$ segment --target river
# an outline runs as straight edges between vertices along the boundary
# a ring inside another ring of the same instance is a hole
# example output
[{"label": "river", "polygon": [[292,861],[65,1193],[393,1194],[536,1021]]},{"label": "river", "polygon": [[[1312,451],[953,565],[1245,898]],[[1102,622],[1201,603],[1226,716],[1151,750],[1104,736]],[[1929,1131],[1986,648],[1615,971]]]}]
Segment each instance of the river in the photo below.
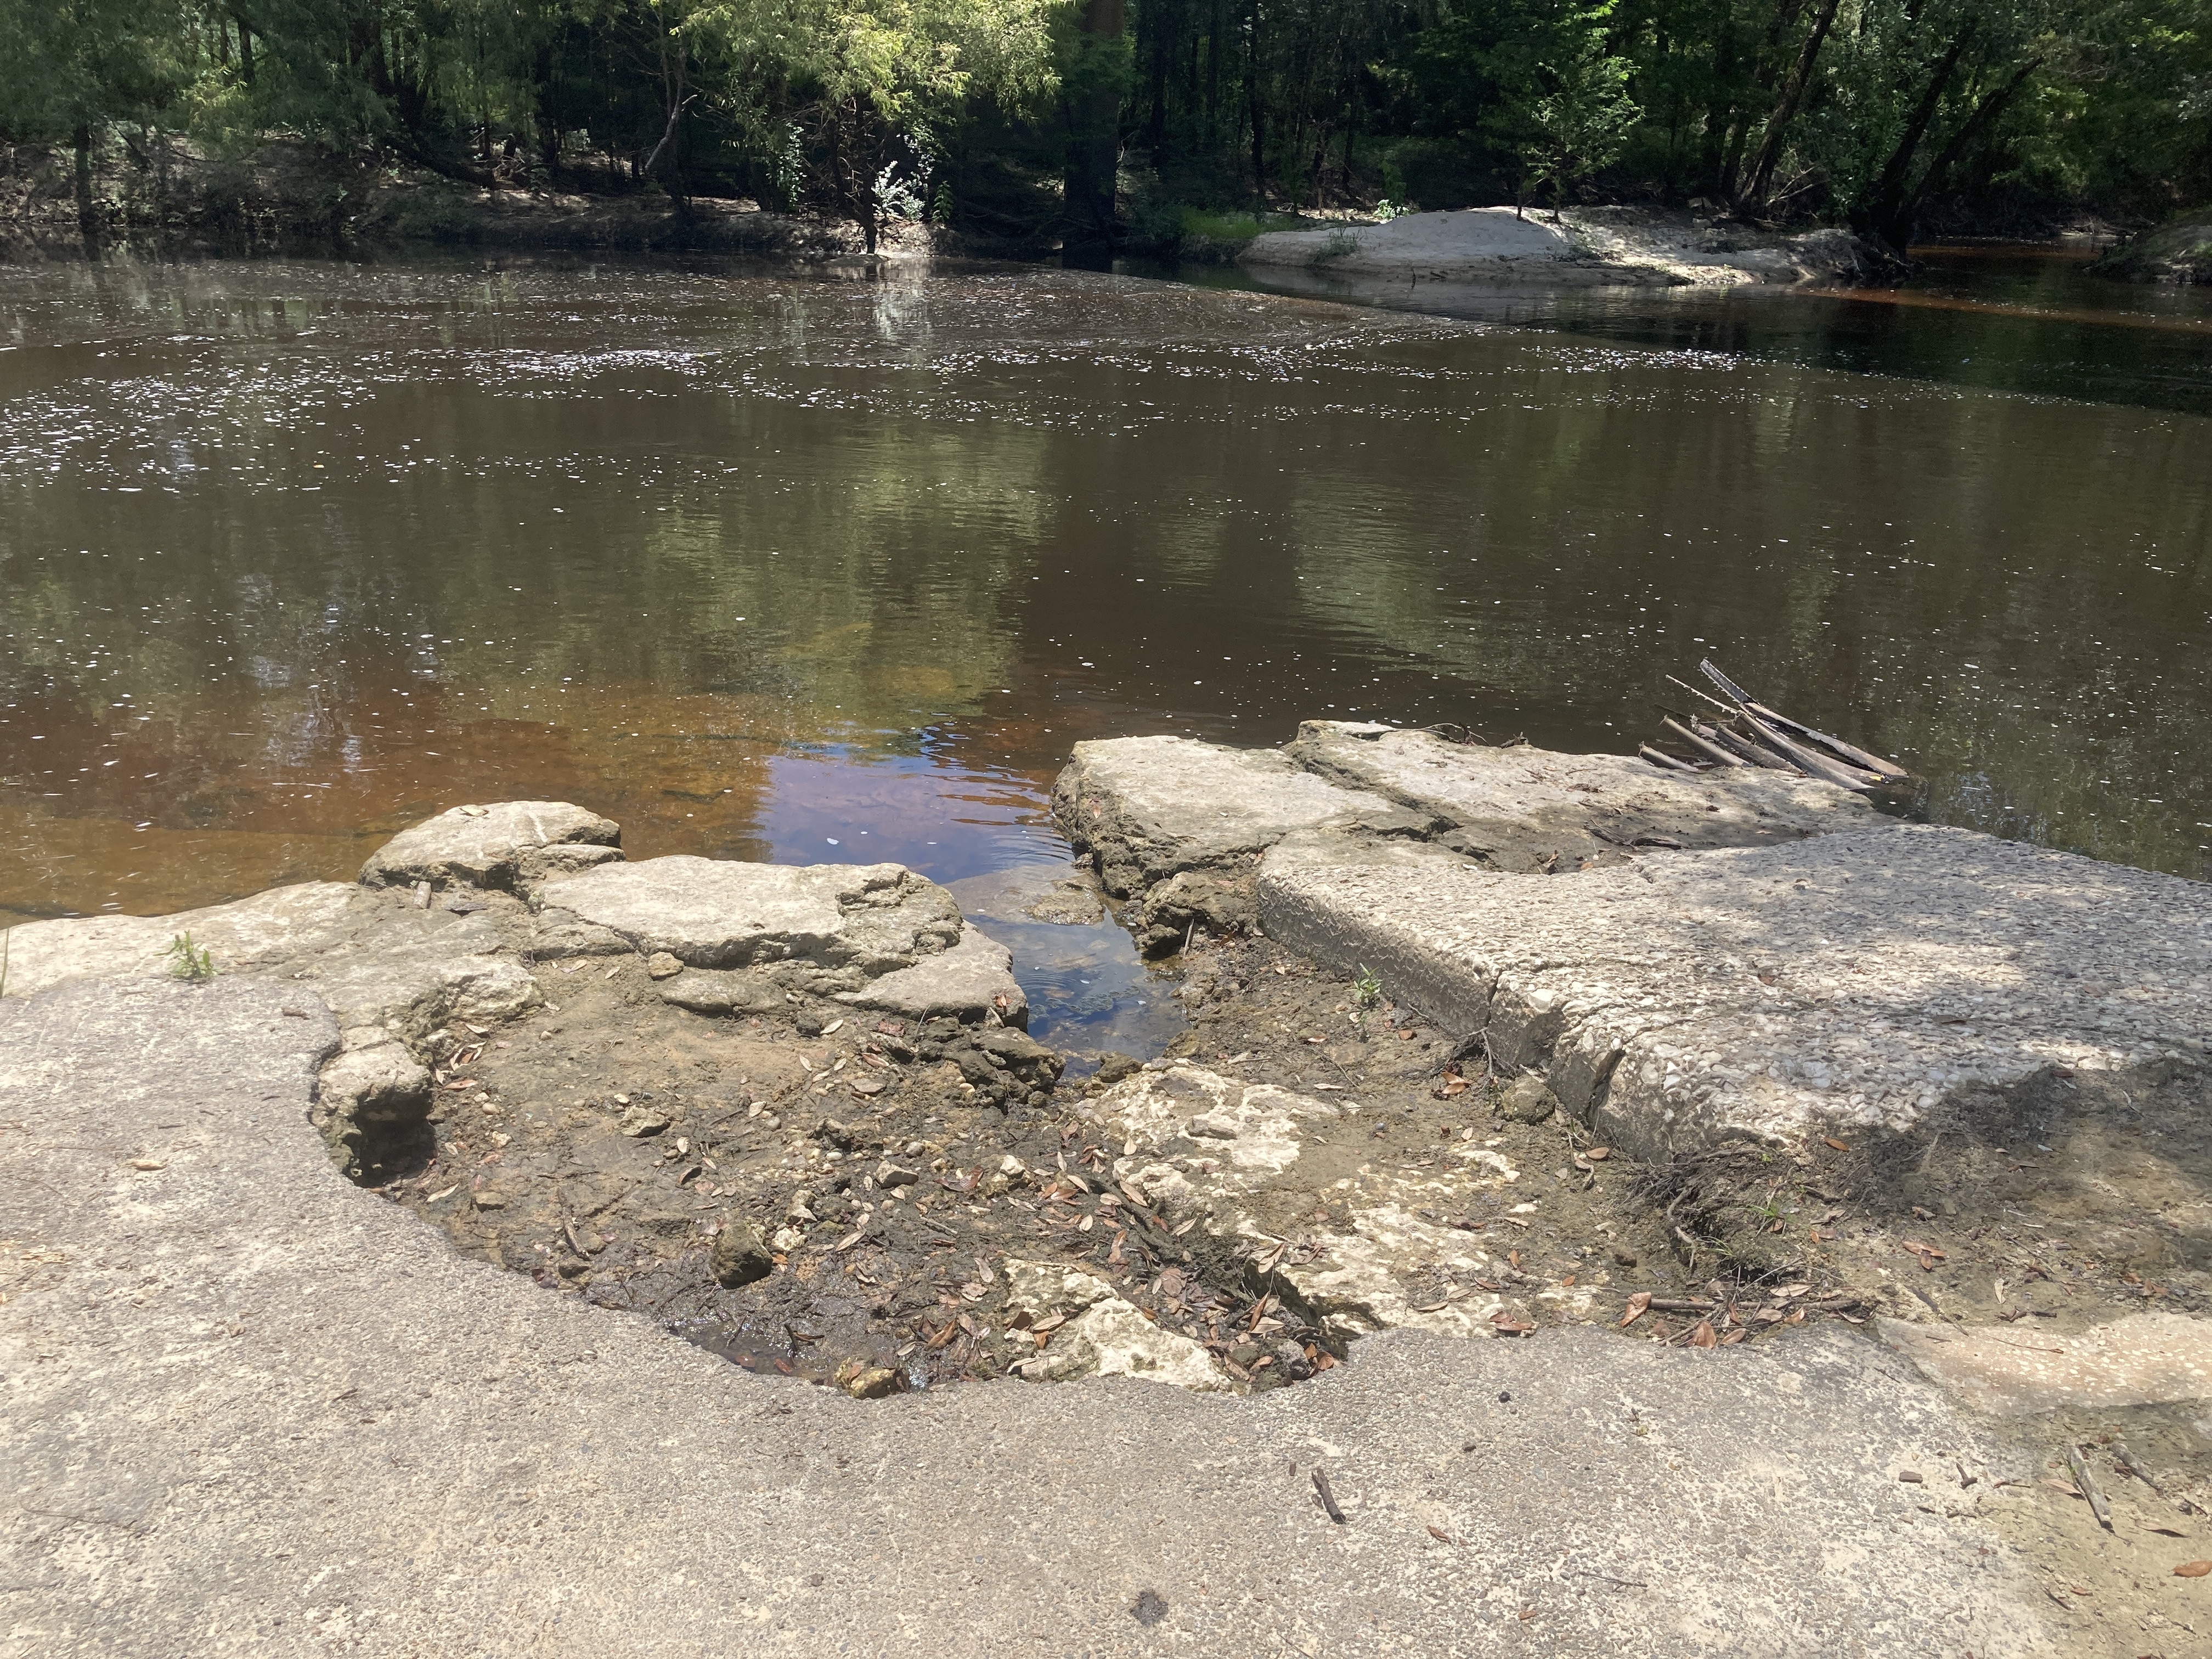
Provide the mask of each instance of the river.
[{"label": "river", "polygon": [[573,258],[0,268],[0,918],[169,910],[355,868],[382,836],[456,801],[569,798],[620,820],[632,856],[681,851],[788,861],[898,860],[948,883],[1018,953],[1048,1034],[1064,1042],[1150,1047],[1174,1018],[1115,928],[1051,928],[1021,914],[1066,859],[1044,815],[1051,776],[1076,740],[1146,731],[1271,744],[1310,715],[1463,723],[1490,739],[1631,752],[1706,655],[1779,708],[1901,759],[1925,778],[1928,817],[2201,878],[2211,869],[2212,337],[2203,298],[2103,287],[2062,260],[1957,252],[1900,294],[1505,296],[1412,312],[1128,275],[994,267],[852,273]]}]

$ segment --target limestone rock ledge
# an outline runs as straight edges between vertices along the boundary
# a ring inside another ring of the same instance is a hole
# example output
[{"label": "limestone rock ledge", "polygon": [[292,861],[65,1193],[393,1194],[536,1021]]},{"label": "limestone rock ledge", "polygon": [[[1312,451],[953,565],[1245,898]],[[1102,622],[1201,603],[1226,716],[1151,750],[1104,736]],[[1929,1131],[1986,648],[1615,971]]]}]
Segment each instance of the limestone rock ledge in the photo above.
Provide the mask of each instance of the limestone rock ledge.
[{"label": "limestone rock ledge", "polygon": [[1079,744],[1055,789],[1055,811],[1146,949],[1173,949],[1196,930],[1258,929],[1340,972],[1369,974],[1462,1048],[1480,1044],[1501,1073],[1532,1073],[1603,1139],[1650,1158],[1742,1135],[1778,1145],[1820,1133],[1931,1134],[1982,1094],[2081,1066],[2117,1070],[2203,1050],[2212,1030],[2212,890],[2201,884],[1880,816],[1863,797],[1826,782],[1753,769],[1672,775],[1629,757],[1462,744],[1435,732],[1311,720],[1284,750],[1252,753],[1170,737]]},{"label": "limestone rock ledge", "polygon": [[1356,722],[1308,721],[1283,750],[1244,750],[1172,736],[1108,739],[1079,743],[1054,787],[1054,812],[1078,852],[1091,859],[1108,894],[1132,904],[1126,919],[1148,953],[1172,948],[1200,927],[1219,932],[1249,926],[1257,919],[1251,880],[1261,857],[1276,849],[1316,864],[1466,863],[1487,871],[1571,874],[1623,863],[1647,850],[1766,845],[1881,823],[1863,796],[1826,782],[1749,769],[1687,777],[1663,773],[1635,758],[1457,743],[1436,732]]},{"label": "limestone rock ledge", "polygon": [[1778,1145],[1817,1133],[1933,1132],[1973,1091],[2012,1087],[2050,1070],[2119,1069],[2203,1049],[2212,1023],[2212,887],[1954,829],[1895,825],[1770,848],[1662,854],[1568,880],[1436,867],[1382,870],[1302,865],[1262,869],[1256,885],[1268,933],[1332,963],[1366,963],[1392,991],[1463,1037],[1480,1036],[1500,1071],[1540,1073],[1566,1109],[1644,1157],[1741,1135]]},{"label": "limestone rock ledge", "polygon": [[[1267,1084],[1251,1084],[1195,1066],[1176,1063],[1132,1076],[1103,1092],[1093,1105],[1134,1150],[1115,1163],[1115,1175],[1170,1212],[1199,1218],[1215,1238],[1235,1240],[1334,1342],[1406,1326],[1461,1336],[1490,1336],[1512,1315],[1515,1273],[1471,1211],[1488,1220],[1510,1206],[1522,1174],[1496,1152],[1468,1141],[1455,1142],[1439,1166],[1415,1170],[1396,1164],[1368,1137],[1369,1116],[1358,1101],[1329,1102]],[[1547,1284],[1532,1294],[1588,1312],[1592,1290]]]},{"label": "limestone rock ledge", "polygon": [[350,1164],[371,1139],[406,1133],[431,1108],[433,1052],[449,1023],[487,1030],[544,1001],[534,964],[577,956],[668,953],[652,977],[665,1000],[707,1015],[781,1008],[788,996],[835,997],[859,1008],[994,1028],[1023,1045],[1029,1009],[1004,948],[968,927],[948,891],[897,865],[776,866],[678,856],[624,863],[616,823],[565,802],[518,802],[453,808],[403,832],[368,860],[358,884],[311,882],[171,916],[68,918],[12,929],[5,995],[21,998],[72,979],[169,975],[176,967],[168,945],[180,933],[208,952],[218,975],[279,980],[330,1008],[343,1036],[325,1068],[313,1117],[328,1140]]}]

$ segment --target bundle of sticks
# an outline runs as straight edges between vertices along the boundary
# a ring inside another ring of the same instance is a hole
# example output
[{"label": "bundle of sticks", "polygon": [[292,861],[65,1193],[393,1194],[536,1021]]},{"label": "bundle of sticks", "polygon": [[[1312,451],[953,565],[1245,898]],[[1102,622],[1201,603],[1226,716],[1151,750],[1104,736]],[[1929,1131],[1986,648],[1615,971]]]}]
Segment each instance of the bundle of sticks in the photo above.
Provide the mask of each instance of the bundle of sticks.
[{"label": "bundle of sticks", "polygon": [[1723,702],[1669,675],[1669,681],[1717,713],[1703,716],[1695,709],[1662,712],[1665,732],[1691,750],[1695,758],[1685,759],[1648,744],[1639,747],[1639,755],[1652,765],[1670,771],[1698,772],[1717,768],[1763,768],[1822,779],[1862,793],[1894,789],[1911,783],[1911,775],[1904,768],[1846,741],[1787,718],[1755,700],[1707,659],[1699,670],[1727,701]]}]

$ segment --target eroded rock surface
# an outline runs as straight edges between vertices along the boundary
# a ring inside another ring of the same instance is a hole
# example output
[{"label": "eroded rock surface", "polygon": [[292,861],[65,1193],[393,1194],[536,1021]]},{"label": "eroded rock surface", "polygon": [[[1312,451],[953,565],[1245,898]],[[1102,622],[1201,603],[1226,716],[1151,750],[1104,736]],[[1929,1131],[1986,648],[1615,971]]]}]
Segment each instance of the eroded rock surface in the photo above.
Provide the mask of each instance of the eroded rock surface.
[{"label": "eroded rock surface", "polygon": [[1612,1139],[1647,1153],[1741,1134],[1779,1144],[1814,1132],[1938,1127],[1944,1103],[1972,1087],[2008,1087],[2049,1069],[2125,1068],[2179,1049],[2200,1054],[2212,1024],[2212,891],[2200,884],[1952,830],[1899,825],[1766,848],[1659,855],[1568,880],[1439,868],[1264,867],[1257,884],[1268,932],[1340,967],[1366,963],[1393,992],[1459,1035],[1482,1034],[1494,1063],[1508,1072],[1538,1069],[1566,1109]]},{"label": "eroded rock surface", "polygon": [[1623,862],[1638,848],[1699,848],[1765,845],[1881,823],[1866,798],[1832,783],[1761,769],[1716,770],[1695,777],[1663,772],[1633,757],[1561,754],[1521,744],[1502,747],[1452,742],[1432,732],[1334,721],[1308,721],[1284,753],[1316,775],[1382,798],[1439,824],[1431,839],[1497,870],[1545,873]]},{"label": "eroded rock surface", "polygon": [[588,927],[607,930],[642,954],[665,952],[689,967],[720,969],[801,960],[850,978],[847,990],[948,950],[961,939],[963,925],[957,905],[945,890],[897,865],[793,866],[741,863],[679,855],[599,867],[545,885],[538,895],[545,912],[570,915]]},{"label": "eroded rock surface", "polygon": [[787,868],[682,857],[623,864],[617,824],[565,802],[519,802],[454,808],[404,832],[368,861],[360,884],[309,883],[167,917],[76,917],[13,928],[5,993],[26,996],[71,979],[175,975],[171,941],[186,934],[219,975],[277,979],[327,1006],[345,1035],[327,1073],[314,1118],[332,1146],[357,1168],[380,1142],[405,1141],[428,1121],[439,1064],[545,1001],[533,963],[638,959],[665,1001],[699,1014],[805,1013],[810,1001],[842,994],[859,1008],[988,1028],[1037,1052],[1001,1055],[964,1042],[956,1050],[997,1093],[1023,1097],[1058,1075],[1058,1059],[1020,1035],[1029,1011],[1003,948],[968,928],[945,890],[896,865]]},{"label": "eroded rock surface", "polygon": [[1101,740],[1078,744],[1054,789],[1054,812],[1078,848],[1092,855],[1107,892],[1124,899],[1186,871],[1247,870],[1254,856],[1293,830],[1357,821],[1364,816],[1394,817],[1391,805],[1378,796],[1337,787],[1310,774],[1278,751],[1240,750],[1170,736]]},{"label": "eroded rock surface", "polygon": [[1015,1363],[1014,1370],[1033,1380],[1064,1381],[1087,1376],[1127,1376],[1200,1392],[1225,1392],[1232,1389],[1230,1378],[1196,1340],[1159,1328],[1103,1279],[1065,1263],[1009,1259],[1003,1264],[1008,1284],[1007,1304],[1027,1329],[1047,1340],[1036,1358]]},{"label": "eroded rock surface", "polygon": [[1305,1316],[1336,1340],[1405,1325],[1465,1335],[1492,1334],[1504,1308],[1497,1277],[1508,1270],[1483,1239],[1521,1176],[1507,1159],[1468,1135],[1448,1141],[1441,1154],[1416,1165],[1371,1138],[1374,1111],[1352,1099],[1336,1103],[1266,1083],[1248,1083],[1194,1065],[1141,1072],[1100,1095],[1097,1107],[1135,1149],[1116,1163],[1117,1175],[1175,1213],[1200,1215],[1212,1235],[1243,1240],[1269,1277],[1289,1285]]},{"label": "eroded rock surface", "polygon": [[523,801],[454,807],[404,831],[371,856],[360,874],[363,886],[410,886],[420,881],[514,890],[619,857],[619,825],[568,802]]}]

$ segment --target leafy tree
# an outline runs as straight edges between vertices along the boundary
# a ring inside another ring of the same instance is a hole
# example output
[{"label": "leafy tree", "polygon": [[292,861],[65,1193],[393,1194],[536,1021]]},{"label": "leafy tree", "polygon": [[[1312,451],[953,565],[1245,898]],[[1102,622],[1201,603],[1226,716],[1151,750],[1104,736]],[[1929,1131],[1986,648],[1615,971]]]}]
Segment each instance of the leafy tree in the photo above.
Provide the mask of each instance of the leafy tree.
[{"label": "leafy tree", "polygon": [[1620,154],[1640,110],[1626,90],[1632,68],[1626,59],[1608,53],[1596,19],[1608,6],[1591,14],[1591,23],[1578,52],[1562,64],[1543,65],[1539,76],[1551,84],[1518,116],[1527,132],[1523,152],[1529,164],[1527,184],[1552,185],[1556,205],[1564,206],[1568,192],[1594,172],[1612,163]]}]

